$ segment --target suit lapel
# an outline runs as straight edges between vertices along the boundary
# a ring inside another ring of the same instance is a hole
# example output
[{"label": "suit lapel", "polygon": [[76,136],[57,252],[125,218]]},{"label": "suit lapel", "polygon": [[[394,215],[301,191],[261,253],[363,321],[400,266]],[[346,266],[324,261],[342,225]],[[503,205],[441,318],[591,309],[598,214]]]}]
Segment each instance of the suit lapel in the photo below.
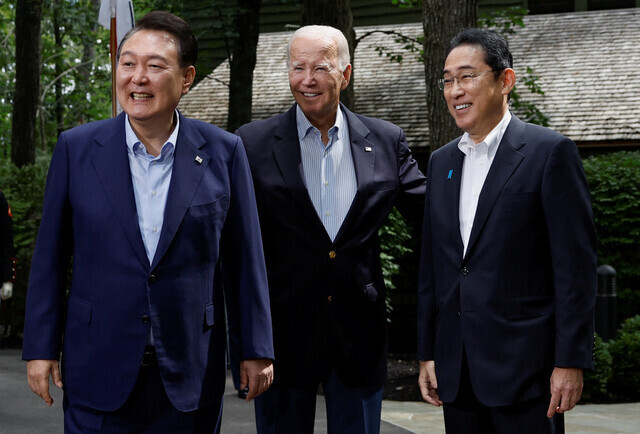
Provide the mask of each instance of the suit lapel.
[{"label": "suit lapel", "polygon": [[92,162],[101,183],[122,226],[132,248],[138,259],[145,267],[149,267],[149,263],[139,228],[135,199],[127,150],[125,130],[124,125],[125,117],[123,113],[115,119],[108,121],[105,128],[95,136],[95,140],[100,146],[96,152],[91,156]]},{"label": "suit lapel", "polygon": [[[445,209],[446,215],[452,216],[451,223],[449,226],[451,238],[455,241],[456,248],[462,257],[464,247],[460,231],[459,216],[461,178],[464,160],[464,154],[459,149],[457,143],[451,148],[449,157],[450,165],[445,167],[445,172],[436,176],[443,176],[445,180],[444,182],[448,200],[443,205],[448,209]],[[437,205],[432,203],[432,206],[439,206]]]},{"label": "suit lapel", "polygon": [[498,149],[480,194],[478,204],[470,237],[467,249],[467,256],[471,250],[493,208],[498,197],[504,186],[518,166],[524,157],[518,150],[524,145],[524,128],[525,124],[512,114],[512,119],[507,128]]},{"label": "suit lapel", "polygon": [[180,127],[174,154],[174,161],[165,210],[163,225],[151,269],[155,268],[169,247],[192,200],[194,194],[204,174],[205,169],[211,157],[199,149],[206,143],[204,139],[190,122],[180,114]]},{"label": "suit lapel", "polygon": [[273,154],[282,176],[289,190],[302,211],[306,221],[311,222],[315,226],[314,231],[319,231],[329,237],[318,215],[312,202],[305,184],[296,120],[296,104],[285,114],[285,121],[280,124],[275,134],[273,149]]},{"label": "suit lapel", "polygon": [[339,240],[352,224],[356,222],[361,210],[365,206],[365,202],[369,196],[369,191],[372,187],[375,163],[376,146],[366,138],[371,131],[351,112],[341,103],[341,109],[346,118],[349,131],[350,146],[357,184],[357,191],[348,212],[336,236],[335,243]]}]

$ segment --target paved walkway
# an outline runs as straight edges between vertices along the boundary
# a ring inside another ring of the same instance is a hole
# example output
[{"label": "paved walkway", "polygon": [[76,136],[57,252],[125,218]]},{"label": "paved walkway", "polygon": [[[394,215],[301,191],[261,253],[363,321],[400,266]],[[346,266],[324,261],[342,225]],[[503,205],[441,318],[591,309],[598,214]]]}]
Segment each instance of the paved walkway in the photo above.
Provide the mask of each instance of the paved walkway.
[{"label": "paved walkway", "polygon": [[[20,359],[20,350],[0,350],[0,434],[62,434],[62,392],[53,386],[54,405],[49,408],[31,392],[26,382],[25,364]],[[597,405],[580,405],[565,416],[566,433],[640,433],[640,403]],[[419,402],[407,402],[383,401],[381,434],[438,434],[445,433],[441,409]],[[255,434],[253,404],[247,403],[237,397],[228,378],[222,429],[222,434]],[[319,396],[316,417],[316,433],[326,433],[324,402]]]}]

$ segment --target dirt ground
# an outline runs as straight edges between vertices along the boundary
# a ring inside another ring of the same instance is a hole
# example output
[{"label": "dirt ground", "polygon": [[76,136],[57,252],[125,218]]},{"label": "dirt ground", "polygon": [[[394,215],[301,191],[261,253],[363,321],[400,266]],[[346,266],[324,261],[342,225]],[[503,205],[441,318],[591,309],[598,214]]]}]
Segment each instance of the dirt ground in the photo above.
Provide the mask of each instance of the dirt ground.
[{"label": "dirt ground", "polygon": [[421,401],[421,398],[417,381],[418,381],[419,366],[414,355],[408,354],[389,354],[387,363],[388,377],[384,387],[383,399],[398,401]]}]

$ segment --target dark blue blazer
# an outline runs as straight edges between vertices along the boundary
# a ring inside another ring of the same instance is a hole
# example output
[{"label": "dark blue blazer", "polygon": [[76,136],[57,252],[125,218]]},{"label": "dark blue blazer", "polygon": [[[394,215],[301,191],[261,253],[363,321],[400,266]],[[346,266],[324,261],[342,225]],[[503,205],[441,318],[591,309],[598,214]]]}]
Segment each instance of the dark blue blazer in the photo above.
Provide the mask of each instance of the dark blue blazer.
[{"label": "dark blue blazer", "polygon": [[435,360],[440,399],[450,403],[457,395],[463,348],[466,352],[474,392],[482,403],[489,406],[508,405],[549,393],[549,377],[553,367],[591,368],[596,278],[596,240],[588,187],[577,148],[571,140],[549,129],[526,123],[513,116],[501,142],[481,192],[467,250],[464,257],[459,225],[460,178],[464,155],[458,148],[459,138],[432,153],[428,167],[419,294],[418,333],[418,356],[420,360]]},{"label": "dark blue blazer", "polygon": [[[231,283],[225,295],[228,303],[242,304],[241,318],[231,318],[240,330],[241,359],[273,358],[270,314],[266,276],[254,192],[244,148],[238,138],[209,124],[181,117],[163,226],[153,263],[149,263],[139,229],[125,136],[125,115],[116,118],[83,125],[61,134],[52,158],[47,181],[41,226],[34,254],[27,298],[23,353],[23,359],[58,359],[62,350],[62,374],[66,392],[80,404],[104,411],[114,410],[123,405],[134,385],[151,327],[153,332],[160,370],[168,396],[178,410],[190,411],[206,405],[223,392],[225,383],[225,319],[220,271],[228,275]],[[71,256],[73,269],[67,298],[67,276]]]},{"label": "dark blue blazer", "polygon": [[357,192],[350,209],[333,243],[318,216],[305,186],[296,121],[296,105],[288,111],[266,120],[250,123],[238,129],[247,151],[255,186],[269,280],[274,333],[276,381],[293,386],[314,385],[326,378],[329,369],[335,368],[342,381],[348,385],[359,386],[383,383],[386,373],[385,286],[381,268],[378,231],[395,204],[402,212],[419,220],[422,215],[425,179],[411,155],[403,131],[391,123],[354,114],[341,105],[347,121],[357,182]]}]

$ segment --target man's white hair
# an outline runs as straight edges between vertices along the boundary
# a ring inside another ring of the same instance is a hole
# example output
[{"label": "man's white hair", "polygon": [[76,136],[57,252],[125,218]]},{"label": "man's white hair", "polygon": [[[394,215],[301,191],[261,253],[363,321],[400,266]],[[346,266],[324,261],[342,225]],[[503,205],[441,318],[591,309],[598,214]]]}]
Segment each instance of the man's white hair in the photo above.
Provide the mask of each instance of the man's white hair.
[{"label": "man's white hair", "polygon": [[287,48],[287,67],[290,67],[290,55],[291,45],[294,40],[300,37],[321,37],[331,39],[335,44],[337,51],[337,55],[338,65],[341,72],[344,72],[350,63],[350,57],[349,46],[346,38],[342,32],[334,27],[322,25],[306,25],[296,30],[289,41]]}]

